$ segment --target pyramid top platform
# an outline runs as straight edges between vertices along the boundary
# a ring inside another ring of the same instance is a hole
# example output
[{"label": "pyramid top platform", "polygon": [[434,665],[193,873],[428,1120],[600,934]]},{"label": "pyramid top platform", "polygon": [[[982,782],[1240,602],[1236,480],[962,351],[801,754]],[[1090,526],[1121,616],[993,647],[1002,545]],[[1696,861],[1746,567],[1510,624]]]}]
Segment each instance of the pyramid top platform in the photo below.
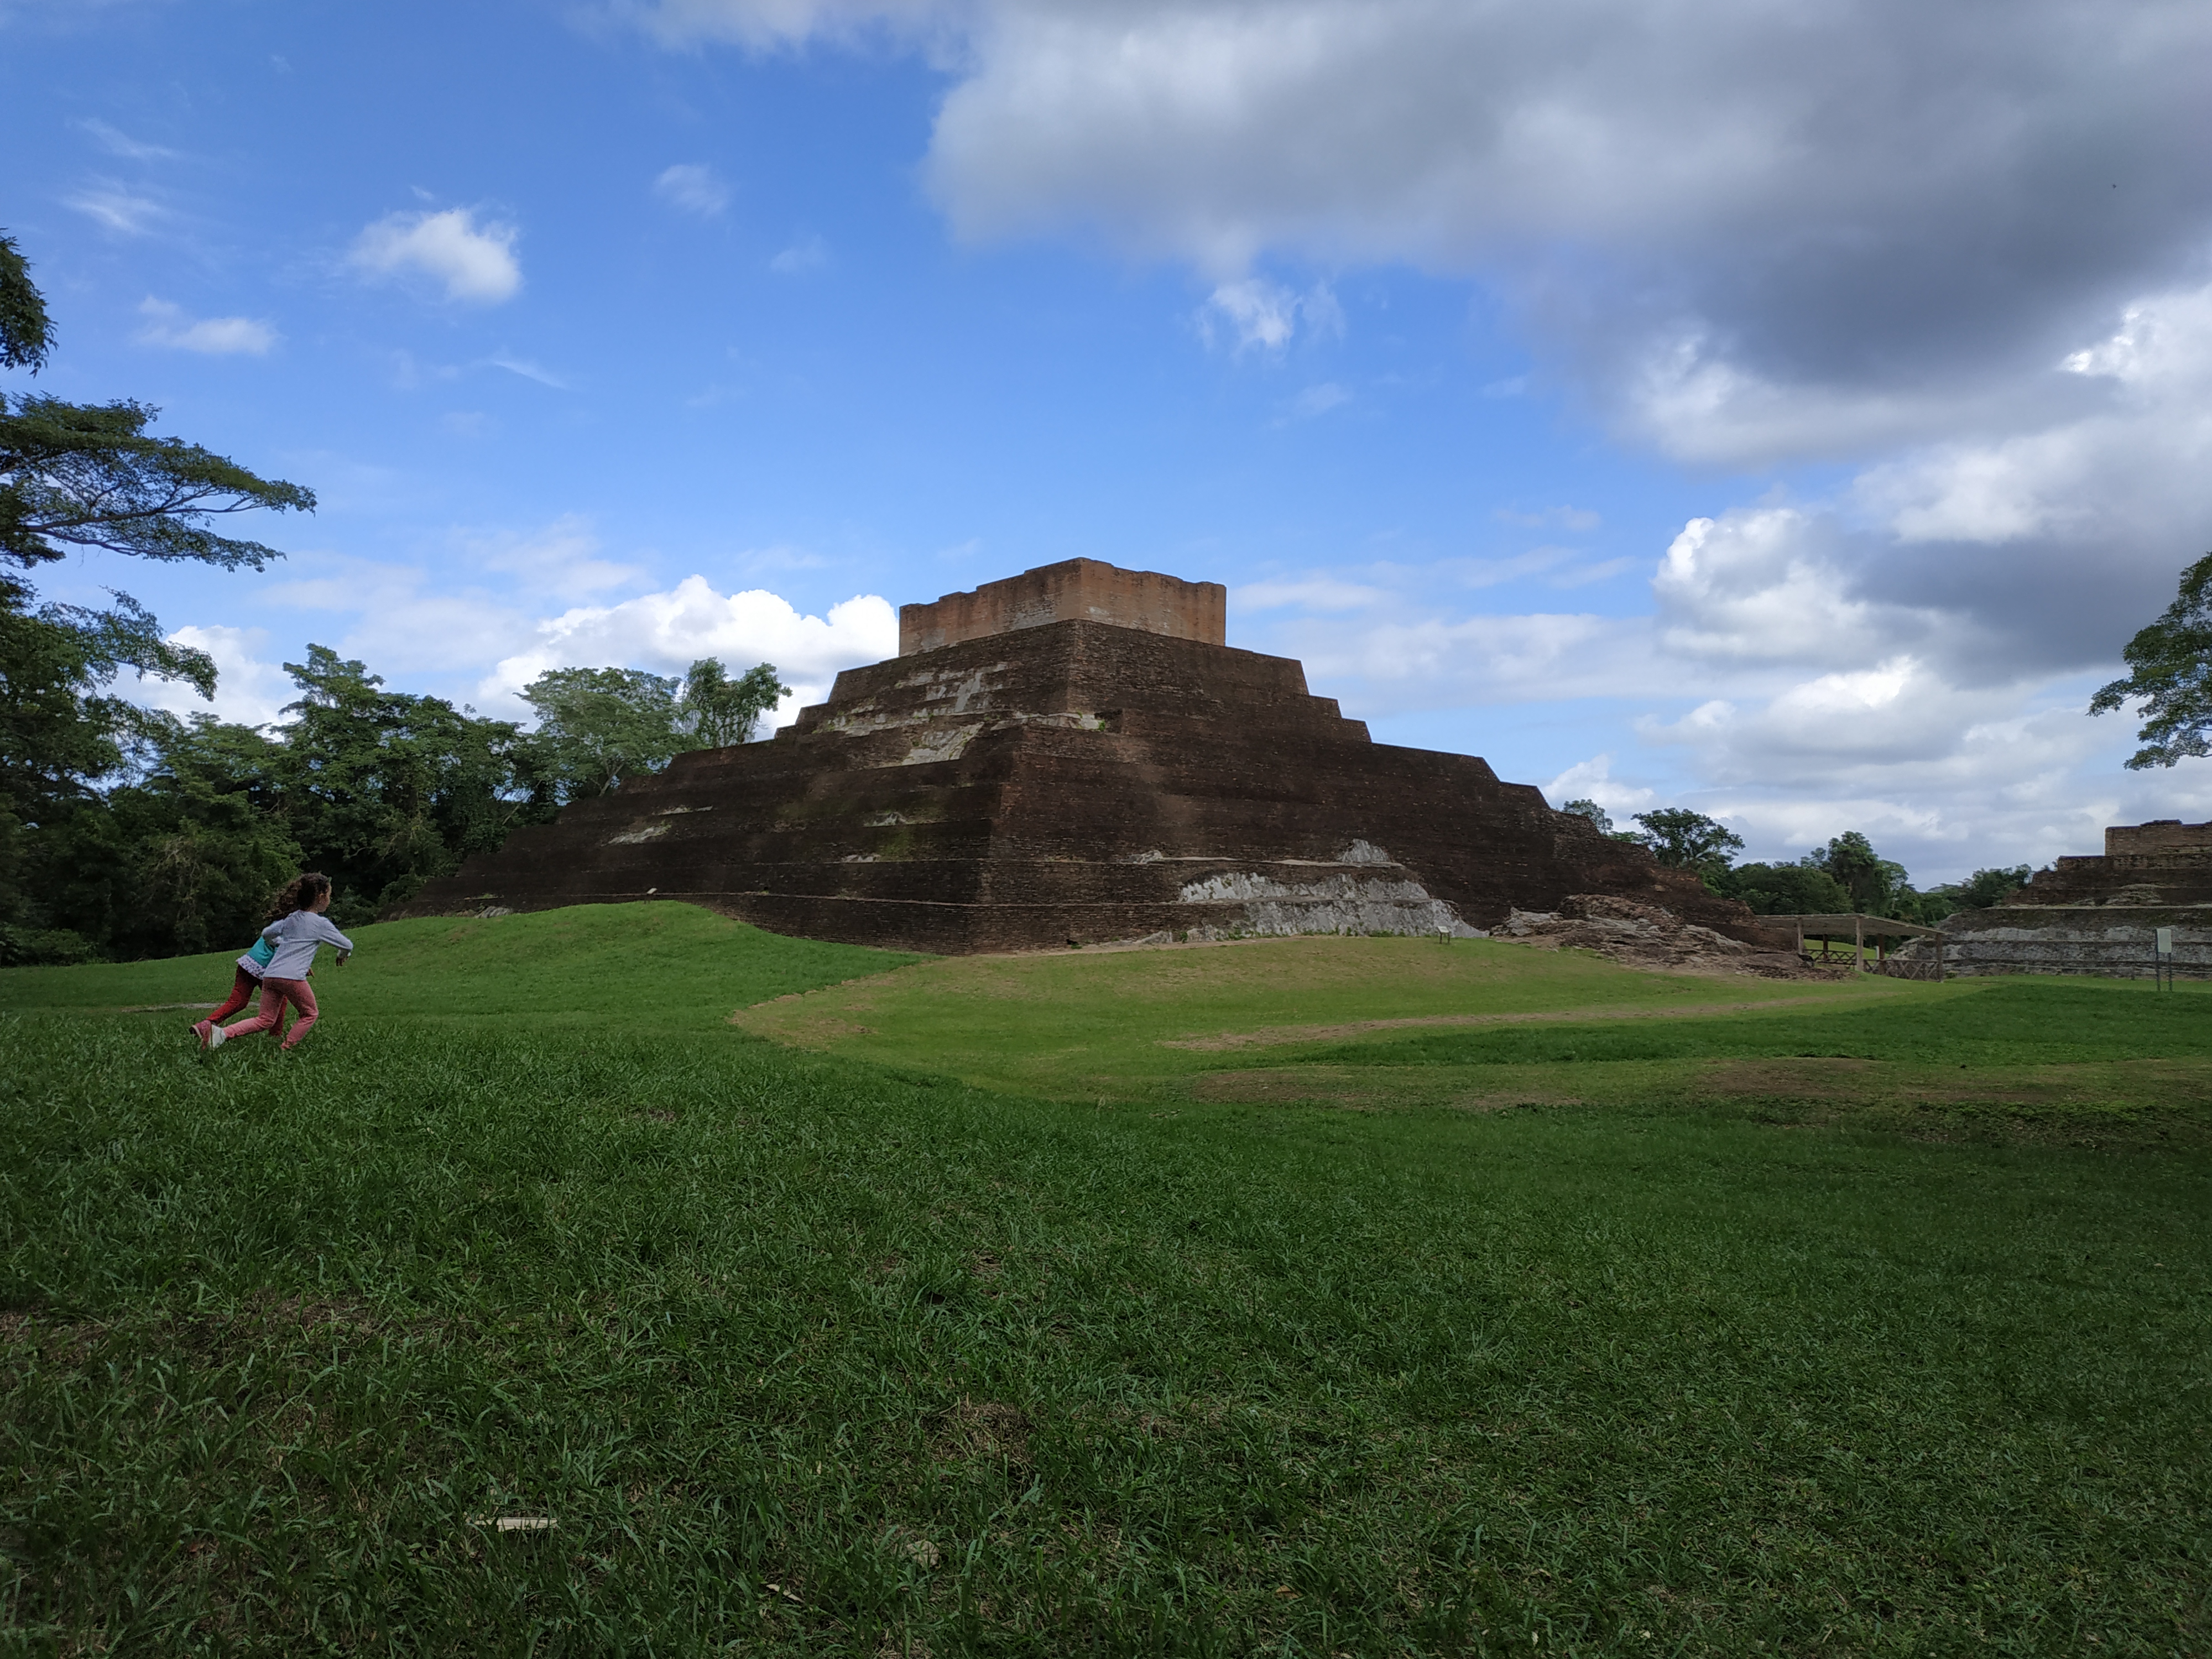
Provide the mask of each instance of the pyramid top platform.
[{"label": "pyramid top platform", "polygon": [[911,656],[973,640],[1066,621],[1085,621],[1219,646],[1225,644],[1226,590],[1220,583],[1193,582],[1157,572],[1131,570],[1085,557],[1032,569],[929,603],[902,605],[900,611],[900,656]]}]

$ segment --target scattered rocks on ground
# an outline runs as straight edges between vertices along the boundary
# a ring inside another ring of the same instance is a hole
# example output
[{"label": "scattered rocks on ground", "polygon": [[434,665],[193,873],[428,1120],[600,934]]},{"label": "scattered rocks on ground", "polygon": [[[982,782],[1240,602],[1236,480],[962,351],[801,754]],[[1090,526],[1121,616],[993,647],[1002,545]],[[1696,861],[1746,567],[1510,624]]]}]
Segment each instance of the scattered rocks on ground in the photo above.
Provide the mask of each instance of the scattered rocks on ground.
[{"label": "scattered rocks on ground", "polygon": [[1492,938],[1552,949],[1585,949],[1630,966],[1683,971],[1740,974],[1772,979],[1823,979],[1848,970],[1809,965],[1790,950],[1775,950],[1744,943],[1704,927],[1686,923],[1660,906],[1603,895],[1570,896],[1555,913],[1511,911],[1504,923],[1492,931]]}]

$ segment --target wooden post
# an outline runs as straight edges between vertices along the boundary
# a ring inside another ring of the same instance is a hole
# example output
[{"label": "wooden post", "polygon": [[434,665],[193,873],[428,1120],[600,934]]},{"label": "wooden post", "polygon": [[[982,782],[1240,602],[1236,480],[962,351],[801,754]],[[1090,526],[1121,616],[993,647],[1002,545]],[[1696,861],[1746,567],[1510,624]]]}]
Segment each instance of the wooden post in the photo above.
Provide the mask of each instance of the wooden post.
[{"label": "wooden post", "polygon": [[1854,912],[1854,971],[1864,971],[1863,957],[1863,919],[1859,914]]},{"label": "wooden post", "polygon": [[1795,921],[1796,952],[1802,959],[1805,954],[1803,926],[1802,917]]}]

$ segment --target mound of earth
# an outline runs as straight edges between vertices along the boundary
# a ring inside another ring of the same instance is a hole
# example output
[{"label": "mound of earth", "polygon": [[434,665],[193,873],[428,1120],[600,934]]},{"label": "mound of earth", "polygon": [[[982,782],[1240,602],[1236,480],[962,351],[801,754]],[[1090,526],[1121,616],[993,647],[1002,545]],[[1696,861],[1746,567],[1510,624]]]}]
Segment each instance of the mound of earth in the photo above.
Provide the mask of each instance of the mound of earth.
[{"label": "mound of earth", "polygon": [[1833,977],[1838,970],[1808,964],[1792,950],[1778,950],[1737,940],[1705,927],[1686,923],[1664,908],[1638,901],[1598,894],[1571,895],[1554,913],[1513,910],[1491,937],[1552,949],[1585,949],[1629,966],[1653,969],[1747,975],[1772,979],[1820,979]]}]

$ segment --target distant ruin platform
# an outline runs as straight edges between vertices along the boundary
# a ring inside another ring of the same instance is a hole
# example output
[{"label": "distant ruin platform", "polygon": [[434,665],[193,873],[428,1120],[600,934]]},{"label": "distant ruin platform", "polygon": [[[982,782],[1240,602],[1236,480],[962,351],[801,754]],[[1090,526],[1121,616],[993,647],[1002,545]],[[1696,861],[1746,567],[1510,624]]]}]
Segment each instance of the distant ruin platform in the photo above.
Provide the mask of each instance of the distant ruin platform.
[{"label": "distant ruin platform", "polygon": [[2172,819],[2106,829],[2104,854],[2062,856],[1999,907],[1958,913],[1943,922],[1945,971],[1959,975],[2029,973],[2148,978],[2159,969],[2154,947],[2159,929],[2166,929],[2174,946],[2168,965],[2181,979],[2212,977],[2212,822],[2194,824]]},{"label": "distant ruin platform", "polygon": [[2212,822],[2194,824],[2171,819],[2106,829],[2104,854],[2062,856],[2014,894],[2010,902],[2024,906],[2147,905],[2212,905]]},{"label": "distant ruin platform", "polygon": [[1639,899],[1746,942],[1774,942],[1749,909],[1549,805],[1534,787],[1502,782],[1480,758],[1373,744],[1364,726],[1310,692],[1297,662],[1226,647],[1223,587],[1073,560],[902,611],[902,656],[840,674],[830,696],[770,740],[681,755],[663,771],[566,808],[553,823],[525,829],[391,914],[427,915],[658,898],[687,900],[785,933],[951,954],[1142,939],[1322,933],[1466,935],[1589,893]]}]

